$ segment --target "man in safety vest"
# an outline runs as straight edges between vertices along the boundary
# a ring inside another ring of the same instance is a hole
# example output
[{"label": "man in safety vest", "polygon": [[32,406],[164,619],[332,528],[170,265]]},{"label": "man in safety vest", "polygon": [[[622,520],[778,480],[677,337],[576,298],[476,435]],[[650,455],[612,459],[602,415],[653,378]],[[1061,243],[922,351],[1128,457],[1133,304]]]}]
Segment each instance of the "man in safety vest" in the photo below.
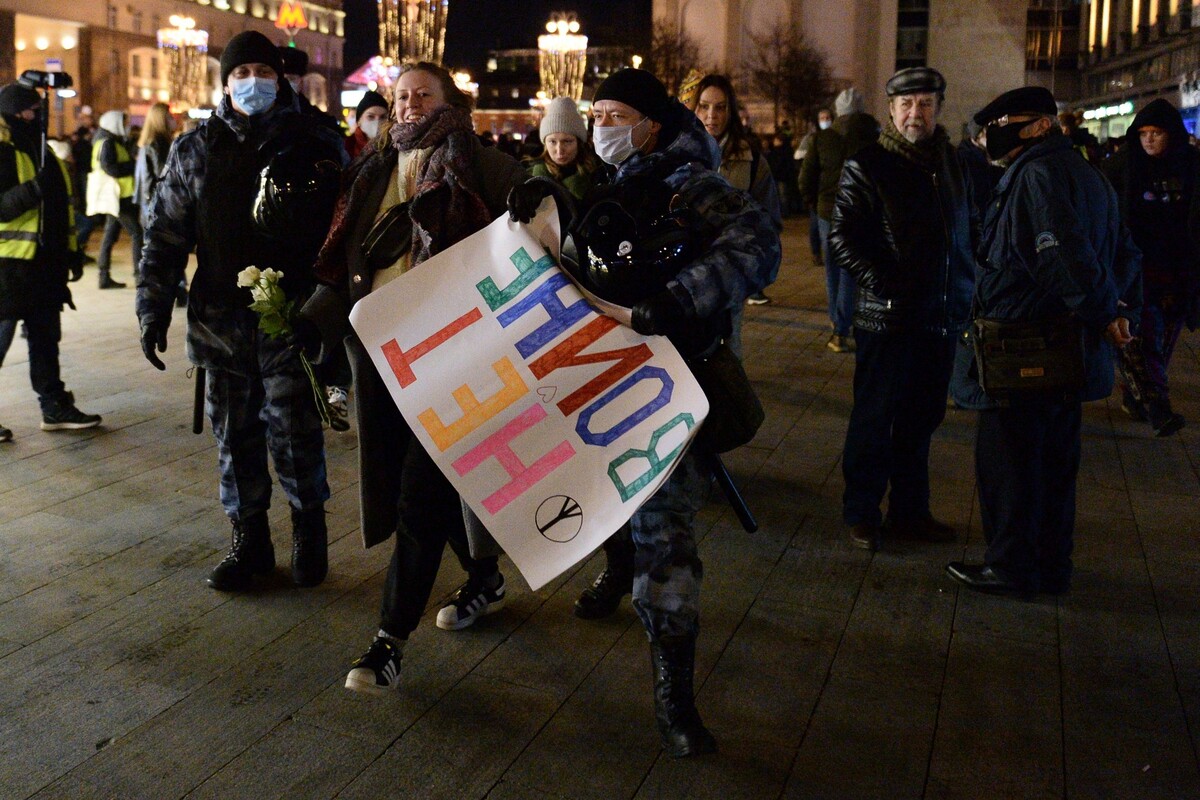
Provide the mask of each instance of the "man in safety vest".
[{"label": "man in safety vest", "polygon": [[[66,167],[48,148],[40,155],[42,123],[39,119],[42,100],[36,90],[17,83],[0,88],[0,363],[10,346],[18,319],[26,322],[31,383],[39,398],[43,417],[41,428],[48,431],[89,428],[99,425],[102,417],[79,412],[60,378],[58,348],[61,333],[60,318],[62,306],[72,304],[67,275],[76,281],[82,274],[82,260],[76,244],[70,184]],[[0,442],[12,439],[12,432],[0,425]]]}]

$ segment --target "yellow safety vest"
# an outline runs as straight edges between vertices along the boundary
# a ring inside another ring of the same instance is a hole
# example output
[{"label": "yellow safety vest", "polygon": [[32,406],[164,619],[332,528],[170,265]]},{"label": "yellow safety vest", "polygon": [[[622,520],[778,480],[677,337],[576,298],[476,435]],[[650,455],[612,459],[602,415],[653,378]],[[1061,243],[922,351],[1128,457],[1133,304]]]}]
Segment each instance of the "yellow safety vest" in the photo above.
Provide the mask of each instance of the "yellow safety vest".
[{"label": "yellow safety vest", "polygon": [[[120,191],[120,199],[132,198],[134,194],[135,179],[133,175],[116,178]],[[114,144],[118,163],[129,163],[131,159],[128,149],[115,137],[110,138]],[[99,161],[101,146],[94,146],[92,150],[92,162],[91,166],[92,172],[103,171]]]},{"label": "yellow safety vest", "polygon": [[[35,257],[37,250],[41,204],[23,213],[14,219],[6,222],[0,221],[0,258],[31,260]],[[72,189],[69,173],[65,163],[56,158],[62,171],[68,198],[68,249],[73,252],[77,249],[74,214],[71,198]],[[33,180],[36,176],[36,170],[33,161],[27,153],[14,146],[18,183],[23,183]]]}]

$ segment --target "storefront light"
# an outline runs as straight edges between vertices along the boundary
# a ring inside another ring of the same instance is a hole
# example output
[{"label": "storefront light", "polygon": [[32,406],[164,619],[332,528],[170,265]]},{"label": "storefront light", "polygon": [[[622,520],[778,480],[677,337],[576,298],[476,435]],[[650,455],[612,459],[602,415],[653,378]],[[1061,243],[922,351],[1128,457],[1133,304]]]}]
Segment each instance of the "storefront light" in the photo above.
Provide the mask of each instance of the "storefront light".
[{"label": "storefront light", "polygon": [[48,38],[44,37],[38,37],[35,41],[35,46],[39,51],[43,51],[48,49],[50,43]]},{"label": "storefront light", "polygon": [[63,50],[68,50],[74,49],[77,44],[77,40],[72,35],[67,35],[62,37],[60,44]]},{"label": "storefront light", "polygon": [[1126,101],[1120,104],[1085,110],[1083,116],[1087,120],[1098,120],[1110,117],[1127,115],[1132,113],[1134,109],[1134,105],[1132,101]]},{"label": "storefront light", "polygon": [[23,52],[26,48],[26,42],[22,39],[17,39],[15,42],[15,48],[17,52]]}]

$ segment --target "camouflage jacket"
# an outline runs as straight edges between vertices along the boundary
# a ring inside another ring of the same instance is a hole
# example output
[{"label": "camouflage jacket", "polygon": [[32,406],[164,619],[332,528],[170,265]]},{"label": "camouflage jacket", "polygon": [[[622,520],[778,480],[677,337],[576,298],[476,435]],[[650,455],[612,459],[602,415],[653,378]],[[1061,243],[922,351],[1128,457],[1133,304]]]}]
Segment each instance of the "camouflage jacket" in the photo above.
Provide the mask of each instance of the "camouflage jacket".
[{"label": "camouflage jacket", "polygon": [[[236,288],[234,273],[247,264],[244,252],[257,251],[259,258],[249,258],[258,267],[272,266],[285,272],[283,286],[288,298],[302,303],[312,285],[311,268],[316,252],[299,257],[284,244],[279,247],[278,263],[272,263],[253,235],[248,210],[254,187],[249,165],[237,182],[237,195],[218,204],[208,197],[207,219],[202,209],[206,182],[214,172],[209,162],[212,142],[219,137],[237,137],[232,155],[249,163],[256,157],[264,161],[269,157],[269,143],[280,128],[301,126],[328,142],[331,154],[340,159],[342,150],[340,136],[321,127],[301,122],[294,94],[282,91],[275,109],[253,120],[233,110],[225,96],[212,118],[175,140],[149,210],[135,309],[142,324],[169,322],[177,289],[193,250],[197,251],[197,265],[189,291],[187,343],[189,359],[197,365],[242,373],[259,370],[269,372],[275,365],[256,365],[258,346],[257,315],[246,307],[251,303],[248,290]],[[261,150],[268,155],[247,156]],[[232,217],[228,208],[240,209]]]},{"label": "camouflage jacket", "polygon": [[636,153],[619,166],[614,179],[614,184],[638,176],[654,176],[667,183],[716,235],[704,254],[681,270],[667,286],[687,311],[703,318],[712,317],[722,311],[740,306],[747,296],[760,291],[775,280],[781,259],[780,237],[769,214],[746,193],[736,189],[718,173],[721,157],[718,144],[705,130],[695,115],[675,100],[659,135],[670,141],[665,146],[650,153]]}]

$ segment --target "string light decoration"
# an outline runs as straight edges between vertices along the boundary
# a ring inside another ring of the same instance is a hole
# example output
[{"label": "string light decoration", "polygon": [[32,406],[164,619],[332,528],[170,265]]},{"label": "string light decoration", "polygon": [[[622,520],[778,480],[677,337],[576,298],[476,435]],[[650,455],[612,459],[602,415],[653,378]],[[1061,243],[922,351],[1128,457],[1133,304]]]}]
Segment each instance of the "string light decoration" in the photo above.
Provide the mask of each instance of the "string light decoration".
[{"label": "string light decoration", "polygon": [[554,14],[546,26],[547,33],[538,37],[539,65],[541,88],[540,97],[544,94],[545,101],[558,97],[569,97],[577,99],[581,97],[586,69],[586,54],[588,38],[580,33],[580,24],[573,13],[565,14]]},{"label": "string light decoration", "polygon": [[173,27],[157,30],[158,47],[166,63],[171,106],[173,110],[180,111],[203,106],[209,102],[207,73],[208,32],[203,30],[196,30],[194,18],[173,15],[168,20]]},{"label": "string light decoration", "polygon": [[446,19],[449,11],[449,0],[377,0],[379,17],[379,50],[385,64],[389,66],[394,63],[422,61],[441,63],[444,51]]}]

